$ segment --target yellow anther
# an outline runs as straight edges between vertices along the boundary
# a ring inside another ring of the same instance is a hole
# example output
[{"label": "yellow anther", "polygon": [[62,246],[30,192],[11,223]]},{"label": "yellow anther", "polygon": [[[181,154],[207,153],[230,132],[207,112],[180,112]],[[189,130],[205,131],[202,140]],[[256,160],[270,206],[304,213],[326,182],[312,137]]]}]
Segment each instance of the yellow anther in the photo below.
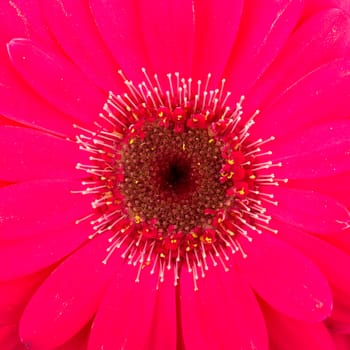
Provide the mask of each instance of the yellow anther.
[{"label": "yellow anther", "polygon": [[165,258],[165,254],[163,253],[161,253],[159,254],[160,258]]},{"label": "yellow anther", "polygon": [[130,139],[129,142],[130,145],[134,143],[135,141],[135,139]]},{"label": "yellow anther", "polygon": [[186,146],[184,142],[182,145],[182,150],[185,151],[186,150]]},{"label": "yellow anther", "polygon": [[141,217],[138,215],[137,214],[134,218],[136,224],[139,224],[141,221]]},{"label": "yellow anther", "polygon": [[213,137],[212,139],[211,137],[208,142],[209,143],[213,143],[214,141]]},{"label": "yellow anther", "polygon": [[234,160],[230,159],[227,161],[229,165],[233,165],[234,164]]}]

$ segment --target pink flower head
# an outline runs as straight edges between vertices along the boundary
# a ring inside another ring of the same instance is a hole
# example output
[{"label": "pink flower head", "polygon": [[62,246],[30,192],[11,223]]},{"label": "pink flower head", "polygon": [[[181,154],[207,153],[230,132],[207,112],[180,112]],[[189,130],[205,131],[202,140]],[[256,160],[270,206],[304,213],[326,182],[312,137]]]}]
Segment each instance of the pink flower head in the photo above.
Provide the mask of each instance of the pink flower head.
[{"label": "pink flower head", "polygon": [[350,348],[350,120],[350,30],[349,1],[336,0],[236,0],[232,1],[194,0],[112,0],[96,1],[14,0],[1,5],[0,26],[0,350],[114,350],[118,349],[187,350],[251,349],[266,350],[345,350]]}]

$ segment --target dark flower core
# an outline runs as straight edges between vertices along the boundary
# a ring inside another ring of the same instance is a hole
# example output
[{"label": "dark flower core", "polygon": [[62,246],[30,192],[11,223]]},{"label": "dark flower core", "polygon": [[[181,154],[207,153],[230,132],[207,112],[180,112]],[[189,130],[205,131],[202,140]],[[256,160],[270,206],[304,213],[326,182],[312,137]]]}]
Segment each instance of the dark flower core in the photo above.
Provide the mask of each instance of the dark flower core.
[{"label": "dark flower core", "polygon": [[222,208],[227,199],[226,194],[229,184],[220,182],[220,171],[224,163],[220,149],[220,144],[208,135],[206,130],[191,129],[181,133],[175,133],[174,130],[152,125],[148,125],[144,128],[146,136],[142,139],[138,137],[125,147],[123,154],[124,176],[124,182],[120,184],[121,193],[124,194],[131,217],[140,217],[147,221],[157,219],[156,227],[166,236],[169,226],[173,225],[178,230],[187,232],[199,225],[204,226],[210,223],[212,215],[205,215],[205,209],[210,208],[216,210]]},{"label": "dark flower core", "polygon": [[230,253],[244,252],[240,244],[241,238],[251,241],[249,230],[261,233],[263,229],[276,232],[268,226],[271,218],[265,214],[264,202],[275,203],[272,195],[261,191],[260,186],[278,185],[281,180],[275,179],[274,174],[260,174],[259,171],[282,165],[259,161],[261,156],[268,156],[271,152],[262,152],[260,147],[273,139],[251,141],[249,131],[258,112],[242,123],[242,98],[232,110],[227,104],[230,93],[224,94],[225,79],[217,90],[208,90],[210,75],[203,87],[201,80],[194,84],[191,79],[181,79],[178,73],[168,76],[168,89],[164,91],[155,74],[153,82],[144,70],[146,80],[136,87],[122,75],[128,92],[117,96],[111,92],[93,132],[82,128],[84,134],[77,136],[77,143],[90,154],[91,164],[78,164],[77,168],[87,172],[89,179],[82,183],[88,188],[80,193],[95,196],[92,201],[93,213],[88,216],[94,229],[91,238],[99,234],[110,233],[110,244],[104,263],[108,262],[109,257],[118,249],[130,265],[138,266],[136,282],[144,270],[157,274],[159,283],[163,281],[167,270],[173,270],[174,285],[178,284],[180,267],[184,265],[193,276],[195,290],[199,276],[203,277],[210,264],[215,266],[221,264],[226,271]]}]

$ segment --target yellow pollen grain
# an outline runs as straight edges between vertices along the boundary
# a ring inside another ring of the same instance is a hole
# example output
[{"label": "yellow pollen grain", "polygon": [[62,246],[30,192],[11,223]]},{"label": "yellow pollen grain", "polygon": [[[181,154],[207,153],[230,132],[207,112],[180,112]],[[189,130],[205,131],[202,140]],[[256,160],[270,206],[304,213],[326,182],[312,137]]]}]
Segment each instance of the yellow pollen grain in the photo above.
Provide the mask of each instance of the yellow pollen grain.
[{"label": "yellow pollen grain", "polygon": [[186,146],[184,142],[182,145],[182,150],[185,151],[186,150]]},{"label": "yellow pollen grain", "polygon": [[141,222],[141,217],[138,215],[137,215],[133,218],[135,219],[135,223],[138,224]]},{"label": "yellow pollen grain", "polygon": [[210,144],[214,142],[214,140],[215,139],[211,138],[208,140],[208,144],[209,142]]},{"label": "yellow pollen grain", "polygon": [[229,165],[233,165],[234,164],[234,160],[230,159],[227,161]]},{"label": "yellow pollen grain", "polygon": [[130,139],[129,142],[130,145],[134,143],[135,141],[135,139]]}]

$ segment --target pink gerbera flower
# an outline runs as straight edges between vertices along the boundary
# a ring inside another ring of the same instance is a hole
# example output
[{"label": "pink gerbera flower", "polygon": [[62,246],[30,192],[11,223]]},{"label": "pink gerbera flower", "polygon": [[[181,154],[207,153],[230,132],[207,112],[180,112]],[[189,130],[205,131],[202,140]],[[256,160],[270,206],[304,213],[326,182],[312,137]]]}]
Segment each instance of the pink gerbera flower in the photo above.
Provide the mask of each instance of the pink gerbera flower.
[{"label": "pink gerbera flower", "polygon": [[10,1],[1,5],[0,115],[0,349],[62,350],[171,349],[345,350],[350,348],[350,212],[350,119],[350,61],[347,57],[350,46],[349,2],[345,1],[260,0],[202,1],[105,0],[101,1],[33,0],[24,2]]}]

